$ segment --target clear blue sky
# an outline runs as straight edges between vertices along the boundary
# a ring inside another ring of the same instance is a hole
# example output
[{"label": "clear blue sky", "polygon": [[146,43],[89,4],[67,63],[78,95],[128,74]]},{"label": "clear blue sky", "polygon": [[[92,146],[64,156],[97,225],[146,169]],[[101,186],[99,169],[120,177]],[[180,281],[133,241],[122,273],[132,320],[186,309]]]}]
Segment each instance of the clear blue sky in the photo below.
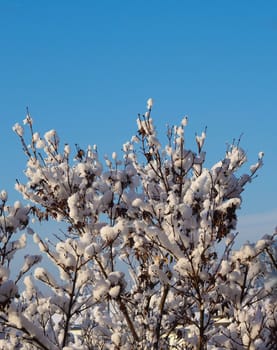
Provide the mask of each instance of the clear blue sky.
[{"label": "clear blue sky", "polygon": [[12,192],[16,178],[21,177],[24,166],[24,157],[17,139],[11,130],[14,123],[24,119],[27,105],[35,122],[35,128],[42,132],[55,128],[64,142],[77,143],[84,147],[88,144],[96,144],[103,153],[111,154],[114,150],[119,151],[122,144],[136,132],[136,117],[138,112],[144,112],[147,98],[152,97],[155,102],[153,115],[161,135],[167,124],[178,123],[184,114],[189,114],[188,139],[192,140],[194,134],[208,127],[206,147],[208,164],[215,162],[224,156],[226,145],[243,133],[242,144],[249,156],[249,165],[256,161],[258,151],[265,151],[264,165],[257,179],[245,190],[243,206],[241,212],[244,229],[258,226],[254,218],[265,224],[259,230],[267,230],[277,224],[276,184],[277,164],[277,110],[277,2],[268,0],[223,1],[149,0],[54,1],[0,0],[0,133],[1,161],[0,186]]}]

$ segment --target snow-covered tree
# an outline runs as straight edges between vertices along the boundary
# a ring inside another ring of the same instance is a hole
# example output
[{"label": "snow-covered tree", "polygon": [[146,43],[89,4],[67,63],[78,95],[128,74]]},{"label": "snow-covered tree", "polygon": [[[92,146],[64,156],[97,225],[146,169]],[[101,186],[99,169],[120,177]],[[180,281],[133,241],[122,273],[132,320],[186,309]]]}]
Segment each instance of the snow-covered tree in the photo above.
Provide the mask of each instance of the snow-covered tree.
[{"label": "snow-covered tree", "polygon": [[[251,166],[248,174],[239,174],[247,156],[238,143],[229,146],[223,159],[209,169],[205,167],[205,153],[203,149],[207,131],[196,137],[196,151],[190,150],[185,143],[186,116],[178,126],[168,127],[166,146],[161,145],[151,115],[153,100],[148,99],[146,113],[137,118],[138,132],[123,147],[123,153],[120,157],[115,153],[100,162],[96,146],[88,146],[86,150],[76,147],[72,150],[68,144],[61,146],[58,134],[52,129],[42,136],[33,130],[33,121],[29,113],[24,121],[25,126],[15,125],[14,130],[19,137],[27,158],[26,182],[17,182],[16,188],[29,203],[27,208],[16,202],[13,207],[6,206],[6,192],[1,192],[1,238],[0,323],[4,339],[0,341],[0,349],[99,349],[157,349],[238,349],[276,349],[277,317],[277,254],[276,233],[253,243],[246,243],[238,250],[232,249],[236,235],[237,212],[241,204],[241,193],[262,165],[263,153],[259,154],[257,163]],[[15,251],[24,246],[25,234],[15,241],[11,240],[18,231],[26,228],[31,215],[41,222],[52,220],[63,229],[50,239],[45,239],[43,235],[28,229],[42,256],[26,256],[24,265],[15,280],[9,279],[10,262]],[[17,284],[22,278],[24,283],[18,290]],[[57,269],[50,274],[50,263]],[[43,289],[36,280],[48,287]]]}]

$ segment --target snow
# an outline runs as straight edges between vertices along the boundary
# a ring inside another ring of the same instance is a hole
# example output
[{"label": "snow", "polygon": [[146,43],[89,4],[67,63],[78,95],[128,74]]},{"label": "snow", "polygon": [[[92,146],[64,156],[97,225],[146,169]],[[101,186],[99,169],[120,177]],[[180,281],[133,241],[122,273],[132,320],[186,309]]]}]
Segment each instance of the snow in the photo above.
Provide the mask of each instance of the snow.
[{"label": "snow", "polygon": [[153,105],[153,99],[151,98],[150,97],[147,101],[147,108],[148,110],[152,109]]},{"label": "snow", "polygon": [[111,227],[107,225],[103,227],[102,227],[100,231],[100,234],[101,236],[104,241],[111,242],[117,237],[118,233],[114,228],[115,227]]},{"label": "snow", "polygon": [[19,136],[22,137],[24,134],[24,130],[22,126],[20,125],[18,124],[20,123],[16,123],[13,127],[13,131]]},{"label": "snow", "polygon": [[121,288],[118,284],[117,286],[115,286],[109,289],[109,295],[114,299],[116,299],[118,296],[120,292]]},{"label": "snow", "polygon": [[0,193],[0,199],[4,202],[6,202],[8,198],[7,192],[4,190],[3,189]]}]

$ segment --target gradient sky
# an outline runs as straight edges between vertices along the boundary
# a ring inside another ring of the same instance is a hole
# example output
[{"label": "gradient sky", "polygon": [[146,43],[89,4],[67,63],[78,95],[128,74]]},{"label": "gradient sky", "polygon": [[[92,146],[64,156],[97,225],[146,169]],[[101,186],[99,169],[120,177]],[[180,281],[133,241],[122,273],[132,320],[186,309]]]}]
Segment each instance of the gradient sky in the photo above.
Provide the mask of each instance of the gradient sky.
[{"label": "gradient sky", "polygon": [[208,166],[222,158],[226,149],[226,144],[243,134],[241,144],[248,154],[249,162],[246,168],[256,161],[258,151],[265,151],[264,165],[255,181],[246,188],[241,213],[240,227],[245,236],[253,237],[273,230],[277,223],[276,185],[277,163],[277,110],[277,1],[234,0],[230,1],[142,0],[54,1],[0,0],[0,132],[1,162],[0,187],[8,190],[12,199],[18,197],[13,191],[15,179],[22,176],[25,160],[19,143],[11,127],[25,118],[25,110],[27,105],[35,122],[34,128],[42,133],[50,129],[56,129],[64,143],[78,144],[85,148],[87,144],[97,144],[102,153],[110,154],[114,151],[120,151],[121,147],[136,131],[136,114],[145,112],[146,100],[151,96],[154,100],[153,117],[162,136],[167,124],[177,124],[186,113],[190,116],[187,131],[188,146],[194,147],[193,139],[195,132],[199,133],[207,126],[206,148]]}]

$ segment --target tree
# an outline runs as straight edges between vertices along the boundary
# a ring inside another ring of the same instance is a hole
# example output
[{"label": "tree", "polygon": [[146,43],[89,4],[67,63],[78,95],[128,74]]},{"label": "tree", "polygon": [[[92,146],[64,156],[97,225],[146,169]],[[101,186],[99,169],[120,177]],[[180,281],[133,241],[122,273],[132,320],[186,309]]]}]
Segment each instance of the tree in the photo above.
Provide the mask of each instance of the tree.
[{"label": "tree", "polygon": [[[246,154],[237,143],[229,146],[223,159],[209,169],[205,168],[205,153],[203,149],[206,132],[196,137],[197,152],[187,149],[184,135],[188,118],[183,119],[180,125],[167,128],[167,145],[162,149],[151,116],[152,102],[149,98],[146,113],[137,117],[138,133],[124,145],[122,160],[114,152],[110,160],[107,156],[104,165],[100,162],[96,146],[89,146],[85,151],[76,146],[75,152],[66,143],[62,149],[57,132],[51,129],[42,137],[33,130],[33,121],[29,113],[24,121],[27,131],[18,123],[14,127],[27,157],[26,182],[17,182],[16,188],[30,204],[26,207],[18,203],[9,208],[5,191],[1,196],[1,269],[0,292],[2,333],[5,338],[0,344],[1,349],[139,349],[276,349],[277,301],[276,295],[277,277],[277,254],[276,233],[264,237],[256,243],[245,243],[238,252],[232,248],[236,237],[237,211],[241,204],[241,193],[262,165],[263,153],[259,154],[257,163],[250,167],[250,174],[236,175],[246,161]],[[11,242],[16,233],[27,228],[42,255],[28,256],[16,280],[9,280],[9,271],[14,253],[25,244],[24,235],[16,241]],[[49,220],[63,224],[63,231],[48,240],[31,229],[27,221],[31,215],[43,223]],[[58,272],[50,274],[45,254]],[[48,286],[49,292],[39,287],[37,280]],[[21,291],[17,286],[21,279],[24,283]],[[25,134],[29,130],[30,142]]]}]

